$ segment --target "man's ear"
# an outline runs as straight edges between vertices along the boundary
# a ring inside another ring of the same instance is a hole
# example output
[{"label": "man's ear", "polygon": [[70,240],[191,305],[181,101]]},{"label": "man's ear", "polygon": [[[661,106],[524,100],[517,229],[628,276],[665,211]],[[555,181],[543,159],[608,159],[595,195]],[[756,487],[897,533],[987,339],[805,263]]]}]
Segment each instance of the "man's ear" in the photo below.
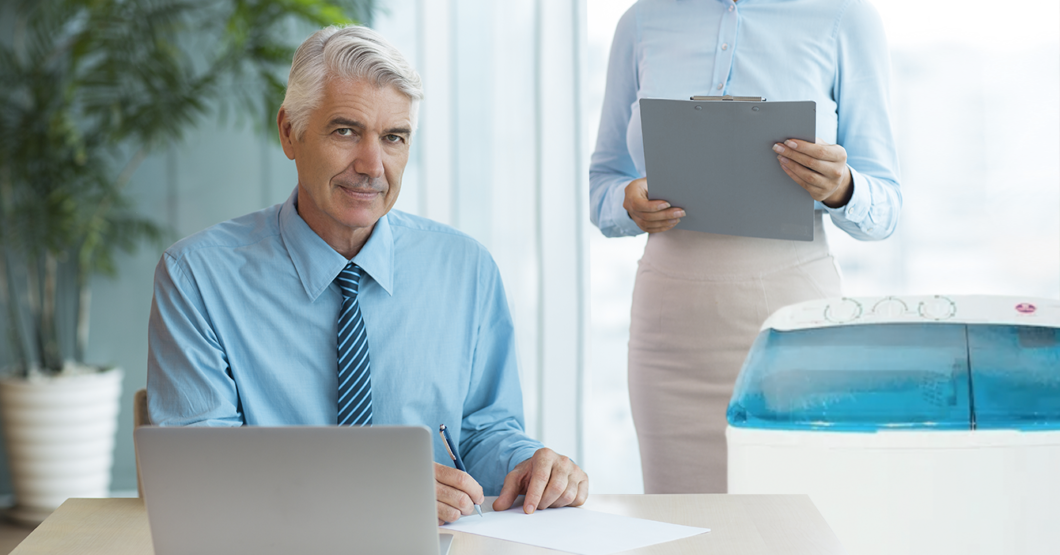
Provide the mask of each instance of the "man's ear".
[{"label": "man's ear", "polygon": [[281,107],[278,112],[277,119],[277,126],[281,145],[286,156],[291,160],[295,160],[294,143],[296,139],[292,124],[288,116],[284,107]]}]

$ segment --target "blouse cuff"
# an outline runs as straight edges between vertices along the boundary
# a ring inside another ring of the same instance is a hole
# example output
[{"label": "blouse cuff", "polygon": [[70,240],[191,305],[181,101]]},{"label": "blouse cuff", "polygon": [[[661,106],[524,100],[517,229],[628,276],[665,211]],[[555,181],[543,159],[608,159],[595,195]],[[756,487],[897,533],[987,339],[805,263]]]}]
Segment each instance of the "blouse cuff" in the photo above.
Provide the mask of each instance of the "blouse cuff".
[{"label": "blouse cuff", "polygon": [[864,221],[867,216],[871,200],[868,189],[864,182],[865,178],[852,168],[848,166],[851,176],[851,186],[853,190],[850,200],[846,205],[836,208],[832,208],[825,205],[823,206],[833,218],[841,218],[855,224],[860,225]]}]

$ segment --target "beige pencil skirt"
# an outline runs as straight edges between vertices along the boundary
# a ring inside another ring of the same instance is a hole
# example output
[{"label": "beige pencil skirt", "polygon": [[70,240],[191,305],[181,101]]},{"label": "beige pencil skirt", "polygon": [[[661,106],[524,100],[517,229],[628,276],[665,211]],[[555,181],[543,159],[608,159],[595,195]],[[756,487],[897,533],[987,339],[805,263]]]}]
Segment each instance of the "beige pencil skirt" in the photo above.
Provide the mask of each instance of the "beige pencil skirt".
[{"label": "beige pencil skirt", "polygon": [[840,276],[823,231],[821,211],[815,213],[815,241],[809,242],[747,238],[678,230],[651,235],[639,264],[633,296],[629,348],[629,387],[633,417],[638,437],[646,493],[721,493],[726,491],[726,410],[738,372],[765,318],[785,305],[807,300],[840,295]]}]

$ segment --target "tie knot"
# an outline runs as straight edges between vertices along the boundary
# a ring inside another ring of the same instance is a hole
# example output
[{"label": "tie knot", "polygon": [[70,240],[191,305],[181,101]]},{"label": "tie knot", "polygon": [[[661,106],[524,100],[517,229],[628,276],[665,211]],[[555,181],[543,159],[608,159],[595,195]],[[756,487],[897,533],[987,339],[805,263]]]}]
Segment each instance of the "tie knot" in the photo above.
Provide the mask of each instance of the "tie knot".
[{"label": "tie knot", "polygon": [[358,291],[359,281],[361,277],[361,268],[355,264],[351,262],[342,270],[336,280],[342,292],[343,297],[348,298],[356,297]]}]

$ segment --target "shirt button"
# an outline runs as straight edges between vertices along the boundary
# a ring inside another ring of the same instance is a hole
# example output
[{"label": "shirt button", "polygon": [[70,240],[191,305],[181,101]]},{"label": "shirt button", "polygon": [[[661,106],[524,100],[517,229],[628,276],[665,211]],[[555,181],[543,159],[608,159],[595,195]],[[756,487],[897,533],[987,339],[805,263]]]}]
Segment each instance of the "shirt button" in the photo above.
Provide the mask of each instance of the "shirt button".
[{"label": "shirt button", "polygon": [[730,4],[728,12],[729,10],[730,12],[734,11],[734,7],[735,6],[731,5]]},{"label": "shirt button", "polygon": [[724,51],[728,49],[728,44],[726,43],[724,43],[721,47],[722,50]]},{"label": "shirt button", "polygon": [[723,88],[723,84],[719,83],[716,88],[718,89],[716,90],[722,90]]}]

